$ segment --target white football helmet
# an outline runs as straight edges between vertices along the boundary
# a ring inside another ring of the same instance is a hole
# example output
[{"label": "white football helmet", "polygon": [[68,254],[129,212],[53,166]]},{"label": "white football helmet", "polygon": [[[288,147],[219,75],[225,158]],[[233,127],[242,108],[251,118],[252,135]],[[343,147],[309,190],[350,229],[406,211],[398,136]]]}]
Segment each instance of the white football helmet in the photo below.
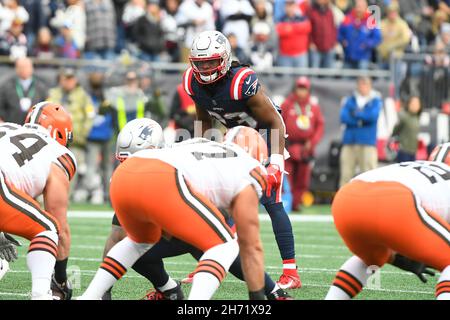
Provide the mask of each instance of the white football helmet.
[{"label": "white football helmet", "polygon": [[163,131],[160,125],[154,120],[146,118],[141,118],[139,119],[135,119],[127,123],[120,132],[117,138],[116,149],[116,157],[121,163],[135,152],[146,149],[159,148],[163,147]]},{"label": "white football helmet", "polygon": [[193,71],[193,73],[198,82],[205,84],[209,84],[214,82],[225,76],[231,66],[232,57],[231,50],[231,46],[228,39],[220,31],[204,31],[195,37],[191,49],[189,58]]}]

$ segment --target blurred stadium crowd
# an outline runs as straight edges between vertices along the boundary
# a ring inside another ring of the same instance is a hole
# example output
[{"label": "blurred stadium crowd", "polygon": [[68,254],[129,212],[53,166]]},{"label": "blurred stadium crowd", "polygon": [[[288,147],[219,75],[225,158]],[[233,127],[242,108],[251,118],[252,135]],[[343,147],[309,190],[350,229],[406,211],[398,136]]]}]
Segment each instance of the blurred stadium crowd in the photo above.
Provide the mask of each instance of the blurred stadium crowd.
[{"label": "blurred stadium crowd", "polygon": [[450,0],[442,0],[278,0],[83,0],[2,0],[0,6],[0,54],[17,57],[26,55],[43,58],[60,57],[72,59],[83,58],[90,59],[94,58],[111,59],[125,50],[131,54],[147,61],[187,62],[187,57],[193,37],[201,31],[215,29],[222,31],[231,41],[234,55],[243,63],[247,62],[257,67],[271,66],[326,67],[343,66],[357,68],[387,68],[391,55],[399,56],[406,52],[426,52],[434,50],[450,50]]},{"label": "blurred stadium crowd", "polygon": [[[377,120],[384,109],[383,104],[388,95],[393,98],[397,112],[402,108],[396,126],[391,128],[399,148],[398,160],[414,159],[418,149],[419,117],[423,109],[435,109],[450,115],[450,0],[162,0],[1,0],[0,6],[0,68],[7,68],[13,61],[16,72],[0,84],[0,121],[22,123],[30,106],[47,99],[64,105],[72,115],[74,123],[74,141],[71,147],[79,164],[79,180],[74,182],[73,202],[108,202],[108,181],[114,166],[113,151],[116,133],[132,118],[152,117],[168,129],[182,128],[194,133],[195,106],[180,84],[169,92],[162,92],[159,85],[165,80],[152,74],[152,66],[160,64],[187,63],[192,39],[202,31],[216,29],[222,31],[230,41],[234,58],[261,72],[277,74],[272,67],[286,70],[294,75],[309,74],[311,70],[335,70],[328,76],[356,87],[355,92],[342,102],[342,112],[373,103]],[[315,148],[322,138],[327,116],[322,118],[318,101],[312,94],[315,84],[328,77],[326,71],[314,79],[288,79],[287,86],[293,88],[280,104],[294,116],[284,113],[290,136],[291,165],[299,178],[291,182],[295,210],[302,202],[302,195],[309,187]],[[383,95],[373,89],[371,79],[361,78],[355,83],[354,78],[336,77],[336,70],[355,69],[363,71],[389,70],[394,87]],[[367,129],[371,136],[363,141],[356,141],[348,137],[361,133],[344,132],[342,143],[350,145],[344,153],[345,163],[357,163],[359,159],[348,159],[354,152],[351,145],[361,143],[376,148],[376,124]],[[73,68],[80,60],[95,65],[107,65],[109,70],[122,71],[118,80],[100,68],[78,69]],[[33,71],[39,62],[40,71],[52,70],[58,78],[47,82]],[[332,189],[345,182],[343,176],[335,175]],[[334,168],[352,177],[354,167]],[[308,125],[306,129],[298,125],[298,117],[303,117]],[[372,149],[361,153],[376,154],[372,163],[377,164],[377,152]],[[183,66],[165,71],[173,76]],[[349,120],[341,115],[340,122],[344,127]],[[132,67],[132,59],[144,64]],[[313,115],[321,121],[305,119]],[[300,130],[297,142],[295,130]]]}]

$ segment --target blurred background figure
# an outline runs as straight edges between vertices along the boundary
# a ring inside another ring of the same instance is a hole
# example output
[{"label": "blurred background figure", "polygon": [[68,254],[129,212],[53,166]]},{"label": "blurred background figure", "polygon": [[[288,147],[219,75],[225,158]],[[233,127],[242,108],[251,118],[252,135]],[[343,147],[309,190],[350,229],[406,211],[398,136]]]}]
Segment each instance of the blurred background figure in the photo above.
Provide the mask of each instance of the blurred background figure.
[{"label": "blurred background figure", "polygon": [[139,82],[139,87],[147,98],[147,101],[145,105],[145,109],[148,115],[162,126],[163,126],[168,122],[167,115],[168,113],[165,101],[163,98],[163,94],[156,79],[153,79],[153,74],[151,69],[145,69],[145,68],[141,70],[140,69],[138,74]]},{"label": "blurred background figure", "polygon": [[53,37],[50,29],[46,27],[43,27],[39,29],[35,42],[31,50],[31,55],[37,58],[42,59],[51,59],[55,57],[56,53],[55,48],[53,42]]},{"label": "blurred background figure", "polygon": [[342,141],[342,147],[340,157],[340,187],[347,183],[355,175],[359,172],[364,172],[376,168],[378,164],[378,156],[376,147],[377,129],[377,124],[380,111],[383,103],[379,93],[372,89],[372,82],[370,78],[364,77],[360,77],[357,81],[357,90],[350,96],[345,99],[340,116],[341,123],[345,128]]},{"label": "blurred background figure", "polygon": [[117,36],[117,29],[115,11],[113,4],[111,0],[84,0],[86,19],[86,41],[84,58],[89,59],[105,59],[112,60],[115,56],[115,51]]},{"label": "blurred background figure", "polygon": [[387,17],[381,21],[381,28],[382,40],[377,49],[378,51],[381,68],[385,69],[389,69],[390,57],[401,58],[410,42],[412,33],[407,23],[399,15],[399,6],[395,2],[387,7]]},{"label": "blurred background figure", "polygon": [[231,48],[232,58],[234,60],[236,60],[243,64],[247,64],[250,62],[248,57],[245,51],[242,47],[240,47],[237,36],[233,33],[231,33],[226,35],[230,43]]},{"label": "blurred background figure", "polygon": [[152,118],[148,103],[149,99],[140,87],[138,74],[134,71],[128,71],[125,76],[125,84],[121,86],[111,88],[105,92],[106,98],[114,107],[117,113],[118,125],[119,132],[124,127],[126,123],[134,119],[147,117]]},{"label": "blurred background figure", "polygon": [[220,15],[222,24],[222,31],[225,35],[230,34],[235,34],[237,42],[237,46],[241,48],[244,52],[248,52],[249,48],[250,32],[250,22],[255,13],[253,6],[249,0],[228,0],[220,7]]},{"label": "blurred background figure", "polygon": [[109,181],[111,177],[113,169],[114,139],[115,135],[118,131],[117,118],[117,113],[109,101],[105,99],[104,90],[104,75],[100,72],[94,72],[89,75],[89,84],[88,91],[92,100],[96,115],[93,122],[93,126],[88,137],[86,152],[86,163],[87,167],[85,185],[89,193],[89,199],[92,204],[102,204],[109,201]]},{"label": "blurred background figure", "polygon": [[34,46],[37,35],[37,31],[46,26],[47,18],[44,7],[43,1],[39,0],[21,0],[20,2],[25,10],[29,15],[29,19],[25,23],[24,32],[27,38],[28,44],[28,51],[31,52]]},{"label": "blurred background figure", "polygon": [[63,27],[60,30],[60,34],[55,38],[54,43],[55,48],[57,55],[57,57],[69,59],[76,59],[80,57],[81,53],[80,49],[79,49],[75,40],[73,37],[72,27],[70,23],[65,23]]},{"label": "blurred background figure", "polygon": [[416,161],[416,154],[418,147],[418,137],[420,126],[420,115],[422,110],[420,98],[417,96],[411,96],[404,104],[402,109],[398,114],[398,121],[393,130],[392,137],[399,141],[399,148],[396,159],[397,162],[412,161]]},{"label": "blurred background figure", "polygon": [[308,59],[309,41],[311,30],[311,23],[307,17],[301,13],[295,0],[285,0],[285,14],[277,24],[276,29],[279,39],[279,54],[278,56],[277,65],[284,67],[307,68],[308,66]]},{"label": "blurred background figure", "polygon": [[29,12],[22,6],[18,0],[3,0],[3,5],[5,5],[1,8],[0,21],[0,34],[2,34],[11,28],[12,24],[16,21],[20,21],[21,24],[27,23],[29,20]]},{"label": "blurred background figure", "polygon": [[346,16],[344,21],[341,25],[338,32],[338,40],[344,48],[344,67],[351,69],[369,69],[370,62],[372,58],[372,51],[381,43],[381,33],[378,25],[369,26],[369,19],[371,14],[368,10],[367,0],[356,0],[354,9]]},{"label": "blurred background figure", "polygon": [[24,28],[23,23],[20,19],[16,19],[12,21],[9,29],[0,37],[0,55],[5,55],[9,56],[11,60],[13,60],[27,56],[28,46],[27,38],[23,32]]},{"label": "blurred background figure", "polygon": [[250,56],[250,62],[253,67],[262,69],[271,67],[273,66],[276,52],[276,45],[274,41],[273,37],[271,37],[271,29],[268,23],[260,21],[254,24],[253,28],[252,37]]},{"label": "blurred background figure", "polygon": [[54,17],[50,20],[50,25],[54,28],[59,30],[65,27],[70,26],[71,36],[78,50],[83,51],[85,47],[86,39],[86,14],[85,9],[81,0],[67,0],[67,8],[57,10]]},{"label": "blurred background figure", "polygon": [[181,57],[180,46],[180,41],[182,37],[176,18],[178,11],[180,5],[178,0],[166,0],[164,3],[162,12],[161,13],[161,26],[163,30],[165,42],[166,51],[168,56],[166,58],[168,62],[179,62]]},{"label": "blurred background figure", "polygon": [[21,58],[16,60],[15,65],[15,75],[5,81],[0,88],[0,119],[5,122],[11,122],[19,124],[23,124],[25,120],[28,111],[30,107],[46,99],[48,89],[45,83],[40,79],[34,76],[34,70],[32,61],[28,58]]},{"label": "blurred background figure", "polygon": [[[181,82],[177,87],[172,99],[171,104],[169,118],[169,128],[173,130],[180,130],[179,132],[177,132],[174,138],[174,142],[180,142],[194,137],[194,123],[196,119],[196,112],[195,105],[191,97],[187,93],[184,89]],[[187,132],[181,132],[182,128]]]},{"label": "blurred background figure", "polygon": [[164,35],[161,23],[159,0],[147,0],[146,11],[145,15],[138,18],[133,27],[132,32],[132,36],[136,43],[140,51],[138,55],[139,58],[145,61],[159,61],[162,53],[165,49],[165,42]]},{"label": "blurred background figure", "polygon": [[74,154],[77,161],[77,173],[71,183],[72,191],[71,197],[74,202],[86,202],[88,194],[83,181],[87,171],[86,156],[87,139],[91,131],[95,115],[95,110],[91,99],[89,95],[79,83],[75,69],[71,68],[63,68],[59,74],[59,82],[58,86],[49,90],[48,101],[58,103],[64,106],[71,115],[73,124],[73,140],[69,148]]},{"label": "blurred background figure", "polygon": [[179,27],[184,29],[184,41],[181,53],[181,62],[189,62],[188,58],[193,39],[198,34],[204,31],[215,29],[215,18],[213,8],[206,0],[184,0],[181,4],[175,17]]},{"label": "blurred background figure", "polygon": [[286,162],[286,170],[289,174],[287,176],[290,182],[293,198],[292,211],[299,211],[304,193],[309,190],[315,148],[322,138],[324,131],[324,119],[316,97],[311,97],[311,84],[309,79],[305,77],[300,77],[296,81],[292,92],[281,106],[283,119],[286,125],[286,129],[288,136],[288,141],[287,148],[291,157]]},{"label": "blurred background figure", "polygon": [[337,42],[337,26],[338,26],[333,9],[333,6],[331,0],[315,0],[308,11],[308,16],[311,22],[311,35],[310,54],[311,66],[314,68],[333,68],[335,64],[335,49]]}]

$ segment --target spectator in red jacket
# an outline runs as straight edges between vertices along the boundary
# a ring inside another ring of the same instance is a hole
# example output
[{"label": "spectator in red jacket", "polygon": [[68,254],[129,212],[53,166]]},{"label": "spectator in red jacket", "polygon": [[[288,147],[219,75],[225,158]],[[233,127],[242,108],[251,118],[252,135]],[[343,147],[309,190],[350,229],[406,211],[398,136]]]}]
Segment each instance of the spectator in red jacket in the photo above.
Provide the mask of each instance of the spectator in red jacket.
[{"label": "spectator in red jacket", "polygon": [[279,50],[278,65],[280,66],[289,67],[308,68],[308,60],[309,38],[311,30],[311,24],[308,18],[302,15],[297,5],[295,0],[286,0],[285,5],[285,15],[276,26],[279,39]]},{"label": "spectator in red jacket", "polygon": [[333,68],[335,61],[335,48],[337,41],[337,29],[332,8],[331,0],[316,0],[309,9],[308,14],[312,27],[310,48],[311,52],[310,58],[312,67],[315,68]]},{"label": "spectator in red jacket", "polygon": [[324,119],[316,98],[311,97],[310,92],[311,85],[309,79],[305,77],[301,77],[296,80],[294,90],[282,105],[282,116],[285,123],[288,136],[288,150],[290,154],[290,158],[286,162],[286,170],[289,174],[288,177],[291,185],[293,197],[293,211],[298,210],[302,202],[302,195],[309,189],[312,166],[315,148],[323,136],[324,130]]}]

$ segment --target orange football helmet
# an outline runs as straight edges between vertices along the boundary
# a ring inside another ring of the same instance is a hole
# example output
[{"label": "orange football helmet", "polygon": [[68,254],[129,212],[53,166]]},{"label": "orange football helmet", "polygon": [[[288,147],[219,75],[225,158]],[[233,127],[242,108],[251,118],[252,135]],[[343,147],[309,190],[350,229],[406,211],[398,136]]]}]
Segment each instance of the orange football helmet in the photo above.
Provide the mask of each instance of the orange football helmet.
[{"label": "orange football helmet", "polygon": [[39,125],[47,129],[51,136],[63,146],[67,146],[72,140],[72,120],[70,114],[66,111],[62,105],[55,103],[44,101],[32,106],[29,110],[25,120],[25,124],[34,124]]},{"label": "orange football helmet", "polygon": [[450,142],[448,142],[436,146],[431,153],[428,159],[430,161],[442,162],[450,166]]},{"label": "orange football helmet", "polygon": [[262,164],[267,163],[268,159],[268,150],[266,142],[263,138],[256,130],[249,127],[242,126],[238,126],[231,129],[226,133],[225,138],[225,142],[230,142],[234,143],[238,145],[242,148],[252,157]]}]

